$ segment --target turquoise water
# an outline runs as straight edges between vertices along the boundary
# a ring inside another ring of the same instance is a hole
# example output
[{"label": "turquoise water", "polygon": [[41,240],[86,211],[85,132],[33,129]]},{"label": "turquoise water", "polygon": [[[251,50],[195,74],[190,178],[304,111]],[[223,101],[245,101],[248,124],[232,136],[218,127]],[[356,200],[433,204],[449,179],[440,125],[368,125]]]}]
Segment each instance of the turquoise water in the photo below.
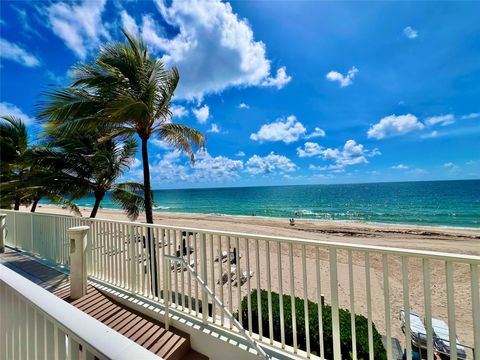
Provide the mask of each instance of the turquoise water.
[{"label": "turquoise water", "polygon": [[[225,188],[167,190],[155,190],[154,195],[156,206],[155,211],[191,213],[237,215],[252,215],[272,217],[297,217],[324,220],[343,220],[388,223],[468,227],[480,227],[480,180],[465,180],[463,181],[439,181],[327,185]],[[79,206],[92,206],[94,202],[90,196],[77,201]],[[102,203],[103,208],[117,208],[108,196]]]}]

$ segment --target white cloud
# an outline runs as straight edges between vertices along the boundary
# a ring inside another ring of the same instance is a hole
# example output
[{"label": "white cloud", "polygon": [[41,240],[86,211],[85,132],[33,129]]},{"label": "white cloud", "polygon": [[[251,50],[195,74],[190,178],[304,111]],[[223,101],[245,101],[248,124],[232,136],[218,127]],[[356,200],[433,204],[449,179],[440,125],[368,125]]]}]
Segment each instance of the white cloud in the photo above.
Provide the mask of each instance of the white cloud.
[{"label": "white cloud", "polygon": [[29,125],[34,124],[35,120],[31,117],[26,114],[19,108],[15,105],[11,103],[5,102],[0,102],[0,116],[11,115],[19,118],[22,119],[25,124],[25,125]]},{"label": "white cloud", "polygon": [[452,162],[448,162],[443,164],[443,167],[449,170],[450,171],[458,171],[460,169],[458,165],[457,165]]},{"label": "white cloud", "polygon": [[220,129],[218,125],[214,123],[212,123],[210,129],[206,131],[212,133],[220,133]]},{"label": "white cloud", "polygon": [[271,152],[269,155],[262,157],[258,155],[254,155],[248,159],[248,160],[245,164],[246,168],[245,171],[251,175],[289,172],[294,171],[297,167],[288,157]]},{"label": "white cloud", "polygon": [[400,164],[393,166],[390,168],[397,170],[405,170],[409,168],[409,166],[403,164]]},{"label": "white cloud", "polygon": [[170,108],[171,113],[172,111],[172,117],[177,118],[181,118],[187,115],[188,113],[188,108],[187,110],[184,106],[178,105],[172,105]]},{"label": "white cloud", "polygon": [[330,81],[338,81],[340,85],[340,87],[345,87],[349,86],[353,84],[353,80],[356,75],[359,71],[354,65],[348,72],[345,76],[342,74],[336,71],[331,71],[327,73],[326,78]]},{"label": "white cloud", "polygon": [[130,160],[130,165],[129,163],[130,169],[134,169],[138,168],[142,165],[142,161],[135,157],[132,157]]},{"label": "white cloud", "polygon": [[314,170],[342,170],[347,166],[365,163],[368,163],[367,157],[377,156],[381,154],[378,149],[369,150],[365,149],[363,145],[358,143],[354,140],[349,140],[344,144],[343,148],[325,148],[314,142],[306,142],[303,147],[297,147],[297,155],[300,157],[316,157],[324,159],[323,160],[331,161],[334,163],[326,166],[318,166],[312,165]]},{"label": "white cloud", "polygon": [[39,59],[33,55],[29,53],[24,49],[18,45],[17,45],[2,38],[0,38],[0,58],[8,59],[16,62],[24,66],[31,67],[35,67],[40,65]]},{"label": "white cloud", "polygon": [[248,109],[250,108],[249,105],[248,105],[245,103],[240,103],[238,106],[239,109]]},{"label": "white cloud", "polygon": [[430,117],[425,120],[425,124],[429,125],[430,126],[434,125],[439,124],[442,126],[446,126],[454,123],[455,122],[455,118],[453,114],[445,114],[447,115],[443,115]]},{"label": "white cloud", "polygon": [[122,24],[122,28],[128,31],[128,32],[137,36],[140,33],[137,25],[134,18],[128,14],[124,9],[120,13]]},{"label": "white cloud", "polygon": [[324,130],[318,127],[316,127],[312,133],[306,135],[305,138],[308,139],[309,139],[317,137],[325,137],[326,133]]},{"label": "white cloud", "polygon": [[480,113],[472,113],[468,114],[461,116],[461,119],[463,120],[467,119],[466,120],[478,118],[480,117]]},{"label": "white cloud", "polygon": [[435,130],[429,133],[425,134],[424,134],[420,137],[422,138],[426,138],[426,139],[430,138],[434,138],[438,136],[439,134],[437,130]]},{"label": "white cloud", "polygon": [[207,183],[214,182],[219,183],[234,180],[239,178],[239,174],[243,168],[243,162],[240,160],[233,160],[223,156],[212,157],[206,150],[201,152],[197,152],[195,165],[191,166],[187,157],[178,151],[172,151],[163,155],[157,162],[152,164],[151,168],[152,180],[155,183],[177,183],[180,181],[187,183]]},{"label": "white cloud", "polygon": [[288,75],[287,75],[285,66],[283,66],[278,69],[275,77],[268,76],[261,84],[262,86],[267,87],[276,87],[277,89],[281,89],[287,84],[291,81],[292,77]]},{"label": "white cloud", "polygon": [[418,37],[418,31],[414,29],[410,26],[408,26],[403,29],[403,31],[404,35],[408,38],[410,39],[414,39]]},{"label": "white cloud", "polygon": [[206,123],[209,117],[209,109],[208,105],[205,105],[200,108],[194,109],[192,110],[198,122],[202,124]]},{"label": "white cloud", "polygon": [[258,132],[250,135],[251,140],[263,142],[268,141],[282,141],[287,144],[296,141],[306,133],[306,129],[301,122],[300,123],[294,115],[291,115],[286,118],[288,119],[278,118],[275,122],[267,124],[262,125]]},{"label": "white cloud", "polygon": [[151,140],[150,138],[150,143],[159,148],[165,150],[169,150],[173,148],[166,142],[157,138],[152,138]]},{"label": "white cloud", "polygon": [[310,142],[306,142],[303,148],[299,147],[297,149],[297,155],[300,157],[313,157],[321,155],[323,151],[323,147],[318,144],[319,143]]},{"label": "white cloud", "polygon": [[239,151],[234,155],[238,157],[243,157],[245,156],[245,152],[241,151]]},{"label": "white cloud", "polygon": [[283,87],[292,78],[286,74],[285,66],[277,69],[276,75],[272,76],[271,61],[266,57],[265,43],[255,40],[253,31],[247,20],[240,18],[234,13],[230,4],[219,0],[210,1],[198,0],[173,0],[168,7],[162,0],[155,0],[156,4],[160,14],[168,25],[179,32],[172,37],[166,36],[167,32],[152,15],[144,15],[140,24],[135,23],[132,17],[127,14],[122,15],[123,24],[142,35],[149,46],[157,53],[163,55],[162,59],[168,67],[174,65],[179,68],[182,78],[176,93],[177,98],[192,99],[202,99],[204,95],[211,93],[218,93],[230,87],[261,86]]},{"label": "white cloud", "polygon": [[75,4],[60,2],[53,3],[46,10],[49,25],[52,31],[66,43],[64,44],[77,55],[81,60],[85,59],[88,53],[93,50],[98,49],[103,40],[109,40],[110,36],[102,21],[102,13],[105,6],[106,0],[98,0],[94,1],[84,0],[82,2]]},{"label": "white cloud", "polygon": [[372,125],[368,131],[368,137],[371,138],[381,139],[405,134],[412,132],[412,131],[421,130],[425,127],[424,124],[418,121],[417,117],[411,114],[404,115],[399,115],[401,116],[392,115],[382,118],[379,123]]}]

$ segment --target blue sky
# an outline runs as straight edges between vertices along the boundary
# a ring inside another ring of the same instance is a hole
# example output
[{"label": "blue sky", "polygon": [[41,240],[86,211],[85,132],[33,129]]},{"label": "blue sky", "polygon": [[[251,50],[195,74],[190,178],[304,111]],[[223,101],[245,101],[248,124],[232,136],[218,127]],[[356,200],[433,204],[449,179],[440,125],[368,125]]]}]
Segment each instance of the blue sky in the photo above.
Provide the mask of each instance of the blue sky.
[{"label": "blue sky", "polygon": [[[198,154],[195,168],[189,165],[188,158],[155,139],[150,145],[153,188],[331,183],[480,178],[480,39],[480,2],[382,2],[242,1],[108,1],[97,0],[72,2],[1,1],[0,18],[0,114],[20,114],[28,123],[32,140],[40,130],[34,119],[35,104],[50,84],[68,84],[69,66],[81,61],[89,61],[103,42],[122,40],[121,27],[143,36],[153,54],[170,66],[178,66],[181,78],[174,104],[174,121],[194,126],[208,135],[206,151]],[[137,158],[124,178],[141,180],[141,162]]]}]

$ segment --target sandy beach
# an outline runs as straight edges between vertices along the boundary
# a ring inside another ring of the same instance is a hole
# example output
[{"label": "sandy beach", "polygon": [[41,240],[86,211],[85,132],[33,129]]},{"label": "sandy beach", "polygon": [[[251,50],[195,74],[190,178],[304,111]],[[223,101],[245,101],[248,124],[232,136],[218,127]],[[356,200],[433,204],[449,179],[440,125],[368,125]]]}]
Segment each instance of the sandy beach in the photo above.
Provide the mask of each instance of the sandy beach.
[{"label": "sandy beach", "polygon": [[[297,219],[294,227],[290,226],[288,219],[247,216],[246,217],[162,212],[154,214],[155,223],[169,225],[247,233],[277,236],[296,237],[309,239],[404,248],[475,255],[480,255],[480,229],[466,228],[433,227],[408,225],[369,223]],[[121,210],[105,209],[100,209],[96,218],[127,220],[126,215]],[[73,215],[70,211],[54,205],[47,205],[41,204],[37,211],[40,212]],[[81,207],[82,216],[89,216],[90,208]],[[144,216],[142,215],[136,220],[140,222],[144,221]],[[27,208],[21,209],[28,212]]]},{"label": "sandy beach", "polygon": [[[474,255],[480,255],[480,229],[431,227],[404,225],[392,225],[328,221],[296,220],[295,226],[290,226],[288,219],[245,217],[174,213],[155,213],[155,223],[167,225],[247,233],[359,244],[363,244]],[[462,343],[473,346],[472,311],[470,288],[470,268],[464,265],[455,265],[454,274],[457,334]],[[385,334],[384,286],[382,258],[377,255],[370,255],[370,262],[372,316],[375,324],[381,334]],[[389,281],[392,336],[397,337],[403,343],[398,317],[399,310],[403,307],[403,298],[401,257],[389,257]],[[445,264],[439,261],[432,261],[430,265],[431,272],[432,310],[433,316],[448,321],[445,283]],[[424,317],[424,304],[422,263],[420,259],[411,259],[409,263],[410,300],[411,310]],[[355,313],[367,315],[367,301],[365,259],[362,253],[354,253]],[[339,299],[341,308],[350,308],[349,274],[346,252],[338,252]],[[279,291],[277,253],[277,245],[270,248],[271,270],[270,274],[260,271],[251,280],[254,285],[258,275],[262,289],[266,287],[268,277],[270,277],[272,291]],[[303,298],[302,255],[302,248],[294,248],[295,295]],[[331,300],[329,278],[328,255],[326,251],[321,251],[321,271],[322,291],[328,304]],[[121,211],[109,209],[101,209],[97,218],[125,220],[126,216]],[[315,253],[307,250],[306,261],[308,279],[315,280]],[[69,211],[53,205],[40,205],[38,212],[62,214],[69,214]],[[233,287],[232,307],[237,307],[237,291],[243,297],[247,292],[245,288]],[[288,268],[288,248],[282,246],[281,268]],[[282,279],[283,292],[292,287],[286,273]],[[316,301],[317,291],[316,287],[309,287],[307,297]],[[260,256],[263,260],[268,256],[264,246],[260,246]],[[245,269],[247,257],[243,256],[239,265]],[[83,216],[88,216],[89,209],[81,208]],[[246,250],[241,243],[239,251],[244,254]],[[250,258],[254,259],[254,251],[250,248]],[[218,292],[226,290],[217,286]],[[137,221],[144,221],[141,216]],[[228,295],[224,299],[228,303]]]}]

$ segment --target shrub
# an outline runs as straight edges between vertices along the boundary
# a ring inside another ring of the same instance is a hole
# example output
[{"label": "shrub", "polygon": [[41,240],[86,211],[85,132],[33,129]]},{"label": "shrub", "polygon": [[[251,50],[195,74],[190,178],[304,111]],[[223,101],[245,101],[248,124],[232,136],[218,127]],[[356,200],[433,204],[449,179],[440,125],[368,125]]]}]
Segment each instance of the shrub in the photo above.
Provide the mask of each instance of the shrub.
[{"label": "shrub", "polygon": [[[339,309],[340,335],[342,359],[350,359],[352,348],[351,323],[351,313],[347,310]],[[368,359],[369,355],[368,346],[368,321],[363,315],[355,315],[357,355],[359,359]],[[311,352],[316,355],[320,354],[318,311],[318,304],[308,300],[308,309]],[[322,308],[324,351],[326,358],[333,359],[333,348],[332,327],[331,306],[324,304]],[[295,302],[296,323],[297,345],[299,349],[306,350],[305,316],[303,299],[296,297]],[[293,346],[293,333],[291,303],[291,296],[283,294],[283,304],[285,335],[285,344]],[[280,317],[279,294],[272,292],[273,338],[277,341],[281,342],[280,327]],[[262,289],[260,293],[262,317],[262,332],[264,337],[269,337],[268,312],[268,292]],[[373,323],[373,342],[375,359],[387,359],[381,336]],[[258,333],[258,314],[257,289],[251,291],[252,325],[252,331]],[[244,326],[248,326],[248,319],[247,296],[242,299],[241,308],[242,319]]]}]

